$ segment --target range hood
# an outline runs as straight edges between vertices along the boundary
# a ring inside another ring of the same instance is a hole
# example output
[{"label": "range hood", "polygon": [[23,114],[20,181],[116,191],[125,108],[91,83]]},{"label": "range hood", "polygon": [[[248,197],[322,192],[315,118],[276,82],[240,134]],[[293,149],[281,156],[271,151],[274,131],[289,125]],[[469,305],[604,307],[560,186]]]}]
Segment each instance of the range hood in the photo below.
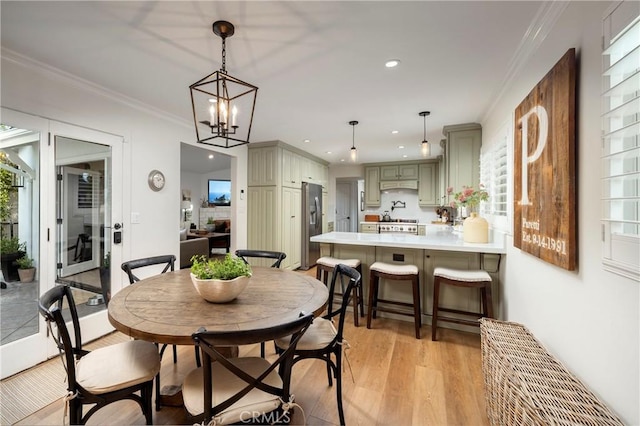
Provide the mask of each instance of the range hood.
[{"label": "range hood", "polygon": [[418,180],[398,180],[396,181],[380,181],[380,190],[401,189],[411,189],[418,190]]}]

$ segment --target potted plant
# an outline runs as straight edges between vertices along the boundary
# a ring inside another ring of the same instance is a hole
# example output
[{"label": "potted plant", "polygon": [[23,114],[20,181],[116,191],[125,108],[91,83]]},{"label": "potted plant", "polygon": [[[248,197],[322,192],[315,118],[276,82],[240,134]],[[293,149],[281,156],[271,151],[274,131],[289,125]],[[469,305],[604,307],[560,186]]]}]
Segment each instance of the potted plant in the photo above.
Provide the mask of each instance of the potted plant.
[{"label": "potted plant", "polygon": [[215,230],[215,222],[213,217],[209,217],[207,220],[206,228],[208,232],[214,232]]},{"label": "potted plant", "polygon": [[26,255],[24,255],[16,260],[18,267],[18,271],[19,277],[21,282],[25,283],[32,282],[35,276],[35,268],[33,264],[33,259]]},{"label": "potted plant", "polygon": [[18,279],[17,265],[16,261],[26,254],[26,243],[20,243],[18,237],[8,238],[4,237],[0,239],[1,267],[5,279],[9,281]]},{"label": "potted plant", "polygon": [[228,253],[223,260],[209,259],[202,255],[196,255],[191,258],[192,263],[191,270],[191,278],[197,292],[207,301],[217,303],[225,303],[234,300],[246,287],[251,276],[251,267],[241,259]]}]

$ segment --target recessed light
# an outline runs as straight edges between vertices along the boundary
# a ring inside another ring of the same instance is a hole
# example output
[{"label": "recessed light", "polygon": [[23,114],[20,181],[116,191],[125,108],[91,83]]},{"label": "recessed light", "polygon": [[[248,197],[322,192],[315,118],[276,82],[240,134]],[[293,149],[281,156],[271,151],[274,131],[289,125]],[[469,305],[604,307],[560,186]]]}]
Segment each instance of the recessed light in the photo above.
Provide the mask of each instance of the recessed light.
[{"label": "recessed light", "polygon": [[344,159],[340,159],[341,163],[342,162],[346,161]]},{"label": "recessed light", "polygon": [[409,156],[405,154],[401,156],[404,158],[407,158]]},{"label": "recessed light", "polygon": [[404,145],[400,145],[399,144],[398,149],[403,149],[406,147]]},{"label": "recessed light", "polygon": [[209,154],[208,158],[211,159],[215,158],[214,157],[214,155],[213,154]]},{"label": "recessed light", "polygon": [[326,151],[326,154],[332,154],[332,152],[330,151]]},{"label": "recessed light", "polygon": [[304,139],[303,142],[305,143],[309,143],[310,141],[310,139]]},{"label": "recessed light", "polygon": [[398,66],[400,63],[400,61],[395,59],[391,60],[389,60],[385,62],[385,67],[390,68],[392,68]]},{"label": "recessed light", "polygon": [[397,130],[392,130],[391,133],[393,134],[397,134],[400,132]]}]

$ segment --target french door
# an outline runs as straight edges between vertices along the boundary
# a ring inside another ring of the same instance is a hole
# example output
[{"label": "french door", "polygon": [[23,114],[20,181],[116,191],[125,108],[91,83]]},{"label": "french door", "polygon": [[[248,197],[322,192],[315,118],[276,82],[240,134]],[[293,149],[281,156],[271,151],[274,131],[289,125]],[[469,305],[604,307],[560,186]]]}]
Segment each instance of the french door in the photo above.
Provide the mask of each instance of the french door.
[{"label": "french door", "polygon": [[113,229],[122,222],[122,169],[123,141],[121,137],[50,120],[3,108],[0,123],[0,170],[3,180],[0,189],[2,213],[2,229],[3,249],[11,238],[20,244],[20,254],[32,258],[36,271],[35,280],[23,283],[14,274],[15,262],[6,260],[3,252],[3,283],[0,311],[2,318],[2,341],[0,345],[0,371],[2,379],[58,354],[47,332],[46,324],[38,312],[37,299],[54,285],[67,285],[73,288],[80,314],[83,340],[92,340],[111,331],[102,297],[103,276],[115,290],[120,289],[122,275],[107,267],[111,264],[120,265],[122,257],[121,244],[113,244]]},{"label": "french door", "polygon": [[[122,229],[122,137],[71,125],[52,121],[50,126],[51,152],[55,173],[55,179],[52,191],[55,195],[54,211],[51,215],[56,219],[50,231],[52,243],[48,247],[54,260],[55,280],[57,285],[66,285],[72,288],[80,319],[83,341],[92,340],[113,330],[107,318],[105,299],[113,287],[120,289],[122,274],[110,265],[120,265],[122,261],[121,233]],[[117,238],[113,238],[115,233],[120,233]]]}]

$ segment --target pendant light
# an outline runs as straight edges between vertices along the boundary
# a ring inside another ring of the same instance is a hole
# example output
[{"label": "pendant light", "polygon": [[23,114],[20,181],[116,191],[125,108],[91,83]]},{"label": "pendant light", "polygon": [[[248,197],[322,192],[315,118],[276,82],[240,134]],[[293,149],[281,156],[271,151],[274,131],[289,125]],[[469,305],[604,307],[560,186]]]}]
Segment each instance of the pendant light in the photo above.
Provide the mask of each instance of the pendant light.
[{"label": "pendant light", "polygon": [[426,157],[425,158],[430,156],[430,146],[428,140],[427,142],[426,133],[426,117],[430,115],[430,111],[423,111],[418,114],[424,118],[424,133],[423,140],[421,144],[421,149],[422,157]]},{"label": "pendant light", "polygon": [[212,26],[214,33],[222,39],[222,68],[203,78],[190,86],[193,114],[197,139],[197,142],[225,148],[229,148],[250,143],[249,139],[255,106],[258,87],[233,77],[226,72],[226,39],[234,34],[236,28],[228,21],[215,21]]},{"label": "pendant light", "polygon": [[353,130],[352,141],[352,145],[350,153],[350,157],[352,162],[356,162],[357,158],[357,150],[355,147],[355,125],[359,124],[359,122],[357,121],[350,121],[348,124],[352,126]]}]

